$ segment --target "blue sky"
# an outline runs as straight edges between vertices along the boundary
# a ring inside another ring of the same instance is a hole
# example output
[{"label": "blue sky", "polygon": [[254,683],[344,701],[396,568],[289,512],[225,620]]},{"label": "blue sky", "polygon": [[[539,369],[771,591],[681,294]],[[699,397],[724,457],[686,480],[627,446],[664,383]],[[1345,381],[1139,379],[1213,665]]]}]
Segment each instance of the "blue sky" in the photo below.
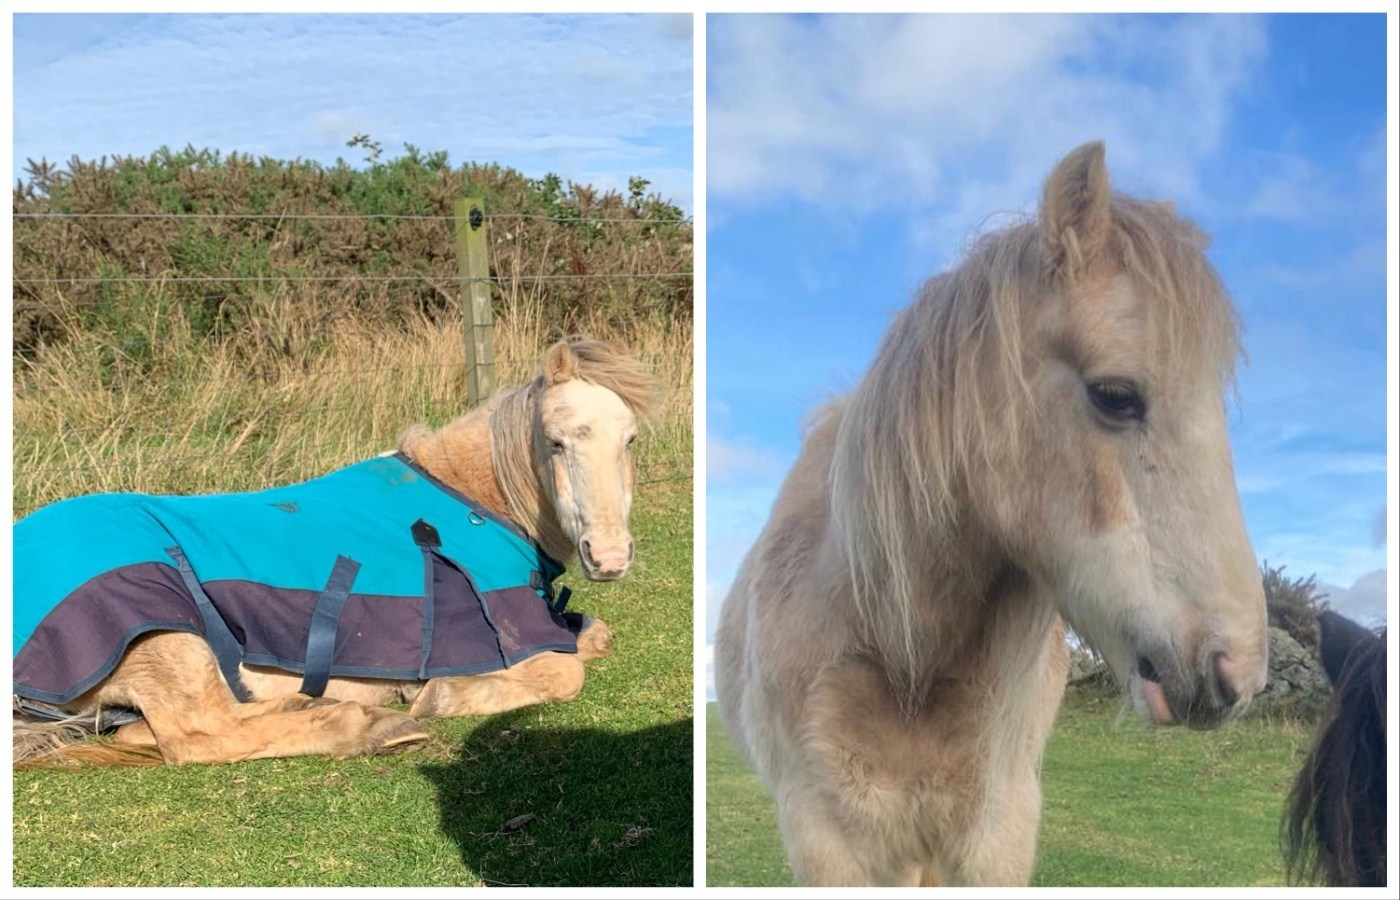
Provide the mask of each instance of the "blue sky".
[{"label": "blue sky", "polygon": [[16,14],[14,21],[14,179],[29,158],[57,161],[117,154],[147,155],[162,145],[203,147],[277,157],[363,163],[365,152],[345,145],[356,132],[367,133],[392,157],[408,142],[425,151],[447,150],[453,166],[467,161],[498,162],[536,178],[550,171],[577,182],[625,190],[629,176],[644,176],[661,195],[692,209],[692,18],[688,15],[379,15]]},{"label": "blue sky", "polygon": [[1172,200],[1214,238],[1210,252],[1242,315],[1247,354],[1230,423],[1242,503],[1257,556],[1332,587],[1334,605],[1370,621],[1385,616],[1386,426],[1385,22],[1383,16],[952,16],[711,16],[707,36],[707,558],[708,627],[799,446],[802,421],[812,406],[851,387],[865,369],[890,318],[926,277],[955,264],[971,236],[1034,210],[1042,181],[1062,154],[1088,139],[1105,139],[1111,179],[1124,192]]}]

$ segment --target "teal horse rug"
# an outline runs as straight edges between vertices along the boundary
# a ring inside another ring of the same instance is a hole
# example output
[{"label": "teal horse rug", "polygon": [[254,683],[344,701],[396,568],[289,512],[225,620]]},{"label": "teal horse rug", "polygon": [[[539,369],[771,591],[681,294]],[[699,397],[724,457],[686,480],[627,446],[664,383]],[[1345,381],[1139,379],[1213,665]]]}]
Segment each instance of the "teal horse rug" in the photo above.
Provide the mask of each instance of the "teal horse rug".
[{"label": "teal horse rug", "polygon": [[555,598],[553,584],[564,568],[518,529],[400,455],[373,458],[300,484],[247,493],[187,496],[100,494],[64,500],[36,511],[14,525],[14,693],[22,699],[59,707],[93,687],[112,671],[133,639],[152,630],[203,634],[237,696],[249,699],[237,676],[240,662],[303,674],[302,692],[319,697],[331,676],[415,680],[498,671],[544,651],[576,652],[579,615],[564,615],[567,587]]}]

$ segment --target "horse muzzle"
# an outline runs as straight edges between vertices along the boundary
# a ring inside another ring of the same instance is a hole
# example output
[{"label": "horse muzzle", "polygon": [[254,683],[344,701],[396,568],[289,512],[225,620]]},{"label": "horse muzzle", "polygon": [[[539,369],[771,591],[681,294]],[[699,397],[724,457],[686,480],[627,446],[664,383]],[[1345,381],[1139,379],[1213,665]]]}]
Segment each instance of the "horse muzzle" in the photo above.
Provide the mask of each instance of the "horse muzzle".
[{"label": "horse muzzle", "polygon": [[585,577],[593,581],[613,581],[622,578],[625,574],[633,557],[634,543],[630,536],[625,536],[622,540],[600,541],[596,542],[587,538],[580,540],[578,550]]},{"label": "horse muzzle", "polygon": [[1138,652],[1128,689],[1136,707],[1158,725],[1184,724],[1192,729],[1212,729],[1244,710],[1255,693],[1263,687],[1266,673],[1265,659],[1213,649],[1203,652],[1198,660],[1188,663],[1173,658],[1169,651],[1148,649]]}]

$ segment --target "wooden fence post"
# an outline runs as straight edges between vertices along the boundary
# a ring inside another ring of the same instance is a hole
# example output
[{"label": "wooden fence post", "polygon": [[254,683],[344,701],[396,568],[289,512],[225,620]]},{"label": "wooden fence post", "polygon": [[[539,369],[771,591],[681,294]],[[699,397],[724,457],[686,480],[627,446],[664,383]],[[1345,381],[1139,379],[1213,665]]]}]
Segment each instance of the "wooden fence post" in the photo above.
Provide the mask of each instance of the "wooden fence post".
[{"label": "wooden fence post", "polygon": [[456,198],[454,202],[454,236],[460,272],[467,373],[468,406],[473,407],[490,397],[495,385],[494,332],[490,287],[487,233],[483,201],[479,198]]}]

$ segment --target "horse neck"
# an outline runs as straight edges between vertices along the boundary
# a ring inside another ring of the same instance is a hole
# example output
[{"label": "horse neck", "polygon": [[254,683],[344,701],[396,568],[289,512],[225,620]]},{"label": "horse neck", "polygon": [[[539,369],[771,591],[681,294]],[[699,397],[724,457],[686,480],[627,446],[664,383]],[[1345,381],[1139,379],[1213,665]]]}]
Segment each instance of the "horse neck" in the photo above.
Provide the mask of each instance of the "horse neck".
[{"label": "horse neck", "polygon": [[[434,432],[424,428],[410,431],[401,442],[401,449],[435,477],[481,504],[487,510],[516,524],[543,547],[550,556],[562,562],[567,560],[570,553],[569,543],[547,503],[542,502],[543,494],[536,477],[534,489],[513,482],[521,480],[510,476],[516,467],[496,465],[496,457],[501,451],[493,434],[494,404],[471,411]],[[512,451],[524,454],[523,459],[531,459],[527,431],[524,446]]]},{"label": "horse neck", "polygon": [[494,514],[510,518],[510,509],[495,473],[491,458],[488,412],[479,408],[435,430],[416,425],[400,441],[400,449],[412,458],[432,475],[454,489],[472,498]]},{"label": "horse neck", "polygon": [[[890,686],[910,713],[924,702],[936,702],[936,688],[941,682],[973,680],[995,688],[996,703],[1009,702],[1016,692],[1008,688],[1019,678],[1030,676],[1056,618],[1053,604],[1008,557],[991,534],[977,525],[969,507],[958,503],[948,513],[908,527],[919,538],[903,546],[903,552],[888,565],[866,569],[878,580],[865,584],[856,607],[864,640],[875,658],[882,661]],[[855,601],[856,587],[852,580],[844,579],[844,591]],[[912,598],[906,606],[893,600],[902,595]],[[837,559],[845,556],[838,540]]]}]

